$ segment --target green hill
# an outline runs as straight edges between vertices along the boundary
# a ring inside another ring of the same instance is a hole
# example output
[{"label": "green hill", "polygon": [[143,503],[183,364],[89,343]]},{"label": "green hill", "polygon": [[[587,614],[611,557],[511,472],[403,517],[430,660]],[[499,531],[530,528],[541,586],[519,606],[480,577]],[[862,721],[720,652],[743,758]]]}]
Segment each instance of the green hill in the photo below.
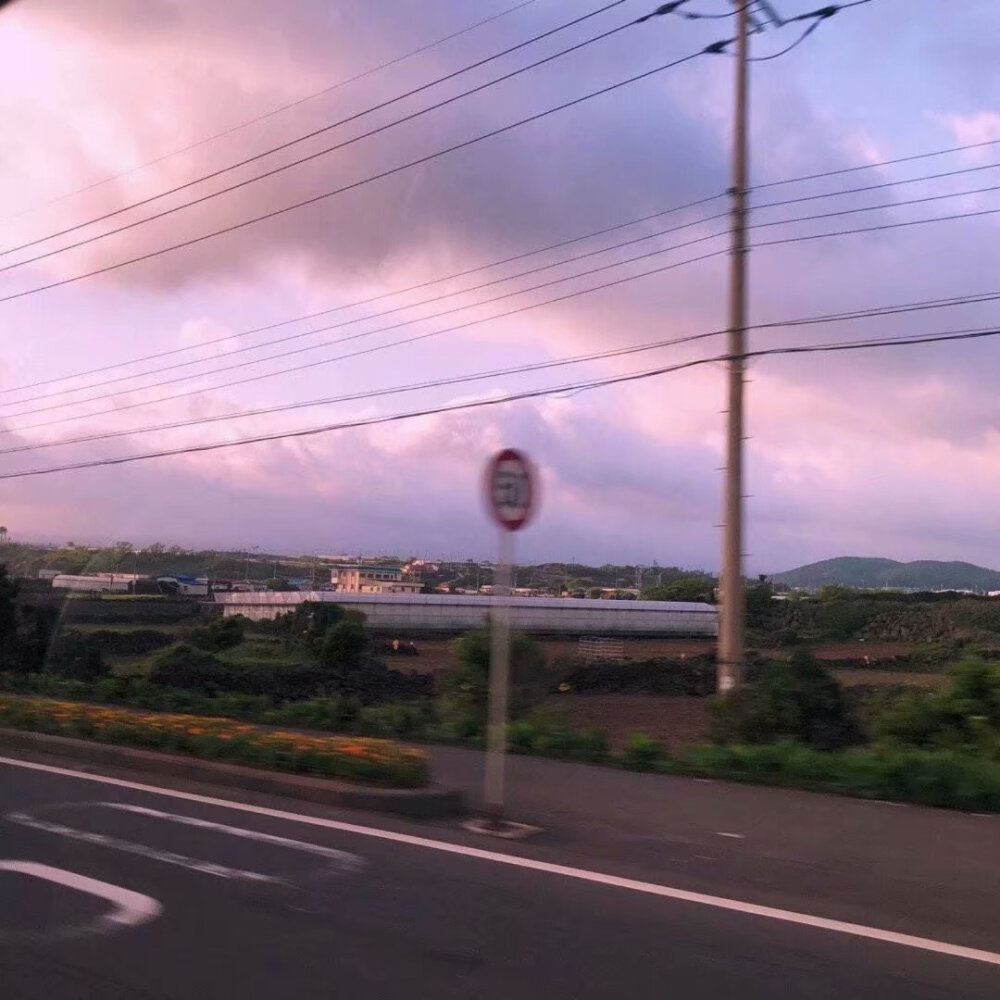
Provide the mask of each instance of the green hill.
[{"label": "green hill", "polygon": [[827,585],[837,585],[855,588],[888,588],[912,590],[939,590],[946,589],[984,591],[1000,590],[1000,572],[964,562],[949,562],[926,560],[905,563],[881,558],[851,557],[838,557],[807,565],[773,575],[774,582],[795,588],[814,589]]}]

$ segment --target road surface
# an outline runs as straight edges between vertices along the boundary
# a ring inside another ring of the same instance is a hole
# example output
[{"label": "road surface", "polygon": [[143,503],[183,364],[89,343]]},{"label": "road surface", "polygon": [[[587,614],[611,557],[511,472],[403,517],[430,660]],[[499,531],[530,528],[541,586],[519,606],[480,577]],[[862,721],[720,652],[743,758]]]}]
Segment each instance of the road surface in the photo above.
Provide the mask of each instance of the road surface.
[{"label": "road surface", "polygon": [[[869,907],[855,890],[838,892],[838,866],[819,872],[806,863],[797,882],[786,867],[773,868],[749,830],[717,830],[703,844],[678,820],[679,840],[664,831],[656,844],[631,853],[609,812],[603,841],[593,827],[568,827],[516,844],[474,838],[452,824],[420,825],[251,796],[235,802],[193,785],[162,786],[7,758],[0,763],[0,995],[6,1000],[104,998],[490,998],[692,997],[703,998],[991,998],[1000,996],[1000,925],[995,884],[938,885],[938,872],[909,871],[909,889]],[[956,839],[971,845],[962,825],[975,819],[955,816]],[[997,826],[985,817],[983,837],[996,836]],[[799,810],[828,800],[801,796]],[[926,915],[908,901],[927,899]],[[589,770],[599,791],[604,772]]]}]

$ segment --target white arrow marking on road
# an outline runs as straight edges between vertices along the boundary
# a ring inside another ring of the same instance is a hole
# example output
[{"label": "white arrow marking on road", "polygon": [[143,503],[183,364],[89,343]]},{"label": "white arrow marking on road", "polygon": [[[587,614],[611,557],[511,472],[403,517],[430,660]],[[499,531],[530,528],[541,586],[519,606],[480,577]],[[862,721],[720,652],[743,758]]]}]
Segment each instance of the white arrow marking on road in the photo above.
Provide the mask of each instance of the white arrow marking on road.
[{"label": "white arrow marking on road", "polygon": [[900,946],[1000,966],[1000,953],[935,940],[813,915],[626,878],[458,844],[432,840],[428,838],[187,792],[12,758],[0,757],[0,764],[48,773],[216,807],[226,808],[268,817],[476,859],[665,898]]},{"label": "white arrow marking on road", "polygon": [[[65,926],[43,936],[75,936],[87,933],[100,933],[128,927],[137,927],[154,919],[162,913],[162,905],[151,897],[116,885],[36,862],[7,860],[0,862],[0,871],[9,871],[53,883],[106,900],[116,907],[111,912],[85,924]],[[30,935],[16,934],[12,935],[0,934],[0,939],[22,939]]]}]

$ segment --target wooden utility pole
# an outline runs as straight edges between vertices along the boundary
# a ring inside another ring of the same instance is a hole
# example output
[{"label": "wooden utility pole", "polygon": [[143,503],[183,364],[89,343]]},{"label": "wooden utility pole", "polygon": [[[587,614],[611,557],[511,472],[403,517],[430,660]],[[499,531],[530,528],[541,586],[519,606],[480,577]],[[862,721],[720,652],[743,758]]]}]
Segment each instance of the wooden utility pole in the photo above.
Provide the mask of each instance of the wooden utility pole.
[{"label": "wooden utility pole", "polygon": [[743,571],[743,464],[746,309],[748,148],[749,16],[748,5],[744,3],[737,12],[737,36],[732,190],[732,231],[728,347],[728,400],[723,529],[724,533],[720,587],[721,608],[717,682],[719,692],[723,694],[738,685],[742,678],[744,646],[745,589]]}]

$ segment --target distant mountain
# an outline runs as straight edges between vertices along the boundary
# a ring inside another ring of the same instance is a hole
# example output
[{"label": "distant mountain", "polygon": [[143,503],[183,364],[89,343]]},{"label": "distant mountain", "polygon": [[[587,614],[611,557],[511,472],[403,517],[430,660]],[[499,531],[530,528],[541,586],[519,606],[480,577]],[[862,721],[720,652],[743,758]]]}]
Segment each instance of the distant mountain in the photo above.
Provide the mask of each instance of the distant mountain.
[{"label": "distant mountain", "polygon": [[919,590],[937,590],[946,589],[984,591],[1000,590],[1000,572],[964,562],[948,562],[925,560],[905,563],[882,558],[838,557],[807,565],[771,576],[774,581],[794,588],[815,589],[827,585],[838,585],[856,588],[893,588]]}]

